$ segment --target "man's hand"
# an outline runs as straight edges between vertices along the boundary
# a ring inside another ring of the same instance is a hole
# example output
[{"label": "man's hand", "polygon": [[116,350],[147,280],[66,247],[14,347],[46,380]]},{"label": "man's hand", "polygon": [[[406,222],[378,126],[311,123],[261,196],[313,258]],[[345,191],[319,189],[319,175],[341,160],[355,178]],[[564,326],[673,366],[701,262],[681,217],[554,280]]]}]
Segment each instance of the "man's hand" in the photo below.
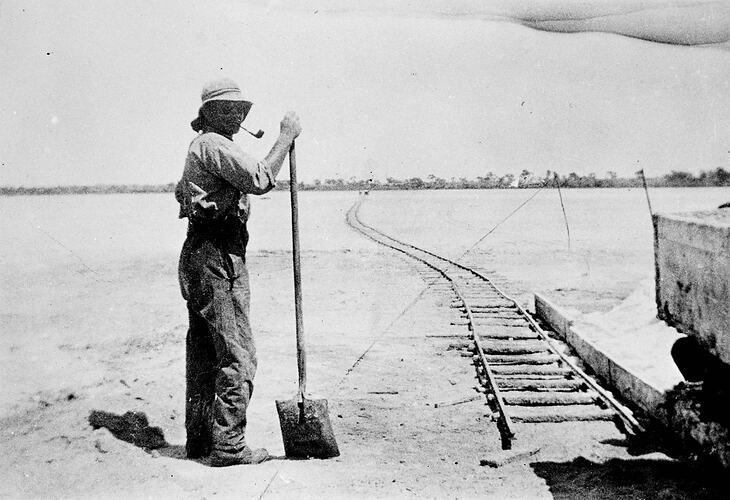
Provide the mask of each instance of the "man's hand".
[{"label": "man's hand", "polygon": [[203,209],[207,209],[211,208],[217,211],[217,204],[214,202],[210,202],[204,199],[209,194],[196,184],[192,182],[188,182],[190,188],[193,195],[191,199],[192,204],[200,206]]},{"label": "man's hand", "polygon": [[300,124],[298,115],[294,111],[289,111],[284,117],[281,121],[280,126],[280,130],[282,134],[290,136],[292,140],[299,136],[302,130],[302,128]]},{"label": "man's hand", "polygon": [[276,178],[289,151],[296,137],[300,135],[302,128],[300,124],[298,115],[294,112],[290,110],[282,119],[280,125],[280,134],[268,155],[263,161],[270,166],[272,177]]}]

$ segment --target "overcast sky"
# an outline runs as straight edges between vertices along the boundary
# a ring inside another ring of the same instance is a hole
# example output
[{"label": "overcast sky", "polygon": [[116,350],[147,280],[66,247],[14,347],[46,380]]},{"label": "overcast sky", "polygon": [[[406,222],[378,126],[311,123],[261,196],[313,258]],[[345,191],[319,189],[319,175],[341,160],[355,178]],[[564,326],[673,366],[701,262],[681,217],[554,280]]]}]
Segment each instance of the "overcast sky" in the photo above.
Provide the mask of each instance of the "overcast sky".
[{"label": "overcast sky", "polygon": [[103,2],[20,2],[0,0],[0,185],[33,185],[173,182],[179,178],[189,141],[195,136],[188,123],[196,116],[202,83],[219,75],[235,78],[255,104],[246,124],[267,131],[261,142],[239,133],[235,140],[254,155],[263,157],[276,137],[280,117],[290,108],[300,113],[304,130],[297,147],[301,180],[359,177],[465,177],[530,170],[605,174],[609,169],[626,176],[643,167],[650,176],[673,171],[730,167],[730,7],[728,2],[678,1],[651,2],[385,1],[235,2],[231,1]]}]

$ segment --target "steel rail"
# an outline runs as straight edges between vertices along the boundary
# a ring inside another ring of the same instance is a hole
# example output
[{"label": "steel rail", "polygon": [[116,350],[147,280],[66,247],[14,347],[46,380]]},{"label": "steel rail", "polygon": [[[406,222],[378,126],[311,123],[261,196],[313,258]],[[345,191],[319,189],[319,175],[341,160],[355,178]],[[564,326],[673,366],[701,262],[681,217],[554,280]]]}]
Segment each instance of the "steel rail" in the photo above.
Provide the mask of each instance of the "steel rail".
[{"label": "steel rail", "polygon": [[[367,237],[380,244],[405,254],[429,267],[438,273],[450,283],[452,289],[464,306],[472,335],[484,373],[491,390],[498,413],[497,422],[502,439],[502,445],[505,450],[511,449],[515,433],[512,421],[506,410],[504,400],[487,361],[480,341],[476,323],[473,317],[471,309],[455,280],[443,270],[426,260],[395,246],[379,240],[368,234],[363,232]],[[355,204],[348,212],[348,217],[354,211],[352,217],[358,224],[398,243],[404,245],[397,240],[386,235],[363,223],[358,216],[357,211],[359,204]]]},{"label": "steel rail", "polygon": [[[596,391],[603,400],[614,409],[625,422],[629,425],[630,429],[634,434],[641,433],[645,431],[643,427],[629,412],[629,411],[604,389],[597,384],[594,379],[587,374],[580,368],[567,356],[562,351],[557,348],[552,340],[543,329],[539,326],[528,312],[520,305],[518,301],[505,292],[490,279],[479,272],[469,267],[441,256],[429,251],[407,243],[402,243],[408,246],[442,260],[458,267],[473,274],[488,283],[500,294],[506,299],[512,302],[518,310],[547,344],[551,351],[555,354],[589,385],[592,389]],[[388,237],[397,241],[393,237]]]},{"label": "steel rail", "polygon": [[546,343],[553,353],[557,354],[561,359],[567,365],[586,382],[588,386],[599,394],[602,399],[613,408],[630,428],[630,431],[636,434],[646,432],[643,427],[628,411],[623,405],[616,401],[614,397],[599,385],[567,356],[557,348],[546,332],[542,329],[527,311],[526,312],[517,301],[502,291],[491,281],[476,271],[472,271],[477,275],[490,282],[494,288],[506,298],[514,303],[517,308]]},{"label": "steel rail", "polygon": [[[362,203],[361,199],[350,209],[355,211],[355,219],[363,226],[382,236],[402,245],[424,253],[457,267],[474,275],[487,283],[499,294],[512,303],[547,345],[550,350],[559,357],[562,362],[569,366],[572,371],[583,379],[590,388],[594,390],[605,403],[614,409],[622,420],[628,425],[628,429],[634,433],[643,433],[644,429],[631,413],[608,392],[597,384],[594,379],[577,366],[572,360],[556,347],[554,343],[543,329],[539,326],[528,312],[513,298],[505,292],[490,279],[474,269],[434,253],[388,235],[377,229],[362,222],[357,214]],[[488,370],[487,363],[479,345],[480,356],[486,370]],[[408,252],[399,249],[403,254]],[[472,321],[471,314],[469,313],[470,322]],[[429,266],[438,270],[434,265]],[[475,335],[475,344],[478,342]],[[461,298],[462,302],[466,305],[465,301]]]}]

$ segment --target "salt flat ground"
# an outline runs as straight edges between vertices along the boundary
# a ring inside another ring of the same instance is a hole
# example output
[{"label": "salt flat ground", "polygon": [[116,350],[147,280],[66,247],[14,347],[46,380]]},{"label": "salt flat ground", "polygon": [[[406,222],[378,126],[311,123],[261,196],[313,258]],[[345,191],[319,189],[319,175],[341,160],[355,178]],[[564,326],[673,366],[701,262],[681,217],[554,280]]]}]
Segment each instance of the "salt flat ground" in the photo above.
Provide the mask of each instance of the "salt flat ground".
[{"label": "salt flat ground", "polygon": [[[468,361],[427,335],[450,328],[442,316],[443,297],[427,290],[413,263],[361,237],[344,224],[344,215],[358,193],[301,193],[305,329],[310,350],[309,390],[326,397],[343,456],[326,462],[273,460],[260,466],[217,469],[183,458],[185,308],[175,283],[177,254],[185,229],[170,195],[131,195],[0,198],[3,214],[1,316],[3,332],[0,342],[1,464],[4,475],[0,495],[12,497],[282,497],[398,497],[591,498],[716,497],[711,480],[691,465],[674,462],[658,452],[630,455],[624,436],[611,425],[524,427],[515,448],[530,455],[500,468],[480,467],[480,461],[504,458],[495,429],[478,403],[436,409],[433,404],[469,394],[474,383]],[[466,259],[502,274],[522,299],[531,288],[557,294],[564,305],[589,310],[610,308],[652,273],[651,226],[641,190],[564,191],[571,233],[569,250],[557,192],[544,190],[476,247]],[[248,262],[252,280],[252,319],[261,357],[247,435],[252,446],[266,446],[276,456],[284,455],[273,400],[294,395],[296,376],[287,193],[273,193],[255,202]],[[450,256],[458,257],[535,191],[371,193],[362,210],[363,221]],[[86,421],[92,408],[115,413],[144,411],[153,426],[160,426],[170,446],[153,455],[113,437],[104,429],[93,431]],[[652,200],[657,211],[711,208],[728,199],[727,189],[654,190]]]},{"label": "salt flat ground", "polygon": [[[642,280],[654,279],[652,226],[645,194],[642,189],[562,189],[564,216],[557,189],[545,189],[538,193],[531,190],[517,190],[412,192],[405,196],[395,192],[375,192],[376,203],[363,205],[362,214],[375,227],[401,236],[406,240],[450,257],[493,270],[507,278],[517,291],[541,291],[556,299],[561,305],[586,312],[610,308],[629,295]],[[730,188],[674,189],[650,189],[652,211],[661,213],[713,209],[730,199]]]}]

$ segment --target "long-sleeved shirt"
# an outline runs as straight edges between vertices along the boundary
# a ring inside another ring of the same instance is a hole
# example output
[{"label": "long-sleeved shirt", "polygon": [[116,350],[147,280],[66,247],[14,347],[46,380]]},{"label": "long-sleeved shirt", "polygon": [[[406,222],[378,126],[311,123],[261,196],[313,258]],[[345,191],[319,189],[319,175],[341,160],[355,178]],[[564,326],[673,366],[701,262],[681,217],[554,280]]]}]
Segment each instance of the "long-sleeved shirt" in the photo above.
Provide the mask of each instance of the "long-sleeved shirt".
[{"label": "long-sleeved shirt", "polygon": [[[204,132],[196,137],[190,144],[182,177],[176,188],[176,198],[180,204],[179,218],[187,217],[196,222],[215,221],[235,216],[245,223],[250,216],[250,207],[249,194],[261,195],[266,193],[275,187],[275,180],[270,167],[266,161],[257,161],[231,140],[215,132]],[[204,208],[193,200],[200,194],[194,191],[190,183],[194,183],[207,194],[203,198],[204,202],[215,203],[215,207]]]}]

